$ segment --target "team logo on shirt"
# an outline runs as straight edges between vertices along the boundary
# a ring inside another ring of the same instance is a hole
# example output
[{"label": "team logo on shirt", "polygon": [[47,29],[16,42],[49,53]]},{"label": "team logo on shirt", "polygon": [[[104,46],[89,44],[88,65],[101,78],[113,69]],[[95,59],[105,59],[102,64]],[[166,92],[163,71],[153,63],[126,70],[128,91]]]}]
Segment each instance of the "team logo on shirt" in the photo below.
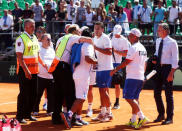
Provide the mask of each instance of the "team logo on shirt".
[{"label": "team logo on shirt", "polygon": [[28,51],[30,51],[31,47],[32,46],[28,46]]},{"label": "team logo on shirt", "polygon": [[18,46],[21,46],[21,42],[18,42]]}]

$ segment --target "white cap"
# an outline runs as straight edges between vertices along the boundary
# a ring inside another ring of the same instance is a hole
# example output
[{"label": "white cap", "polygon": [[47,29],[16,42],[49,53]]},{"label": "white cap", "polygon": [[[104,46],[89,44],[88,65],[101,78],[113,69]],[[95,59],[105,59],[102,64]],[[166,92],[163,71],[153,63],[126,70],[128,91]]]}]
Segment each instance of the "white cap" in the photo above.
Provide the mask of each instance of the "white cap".
[{"label": "white cap", "polygon": [[121,25],[115,25],[113,31],[114,36],[115,34],[119,34],[120,35],[122,31],[122,29]]},{"label": "white cap", "polygon": [[140,36],[142,35],[139,29],[135,28],[131,29],[130,33],[131,33],[138,37],[142,37]]},{"label": "white cap", "polygon": [[81,32],[83,32],[83,30],[88,29],[90,28],[88,26],[84,26],[82,27],[81,28]]},{"label": "white cap", "polygon": [[139,2],[139,0],[134,0],[134,2]]}]

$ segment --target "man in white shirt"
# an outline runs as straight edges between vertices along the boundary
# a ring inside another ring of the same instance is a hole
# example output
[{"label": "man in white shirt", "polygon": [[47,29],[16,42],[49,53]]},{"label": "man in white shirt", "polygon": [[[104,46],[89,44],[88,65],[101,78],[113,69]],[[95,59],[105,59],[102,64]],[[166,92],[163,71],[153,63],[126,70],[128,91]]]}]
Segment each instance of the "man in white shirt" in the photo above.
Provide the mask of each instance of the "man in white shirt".
[{"label": "man in white shirt", "polygon": [[67,5],[68,19],[68,21],[72,21],[72,24],[74,24],[76,20],[76,15],[77,7],[73,2],[73,0],[70,0],[70,4]]},{"label": "man in white shirt", "polygon": [[97,117],[92,119],[93,120],[98,120],[103,122],[112,120],[113,118],[110,105],[111,104],[108,92],[108,88],[110,87],[111,79],[110,75],[109,74],[110,70],[114,69],[113,68],[112,61],[112,46],[111,42],[109,38],[106,34],[102,33],[104,32],[104,26],[102,22],[96,22],[94,26],[94,31],[95,35],[94,40],[94,47],[96,51],[96,55],[98,60],[98,69],[96,77],[96,83],[99,88],[100,95],[101,101],[101,113],[99,113]]},{"label": "man in white shirt", "polygon": [[140,21],[139,26],[140,30],[141,29],[143,35],[145,32],[145,28],[147,31],[148,36],[149,34],[149,33],[152,28],[151,20],[152,14],[152,10],[150,6],[148,6],[146,2],[147,2],[147,0],[143,0],[143,6],[139,9],[138,13],[138,17]]},{"label": "man in white shirt", "polygon": [[[87,43],[83,43],[83,44],[81,47],[81,56],[80,63],[78,66],[74,67],[73,78],[75,83],[76,101],[75,99],[73,106],[72,105],[71,110],[68,111],[67,115],[69,118],[69,120],[71,120],[74,113],[77,113],[76,118],[75,124],[79,126],[86,125],[90,124],[82,119],[81,115],[82,113],[82,108],[83,104],[87,97],[89,86],[90,78],[90,74],[92,65],[90,64],[97,64],[97,60],[95,59],[94,58],[94,50],[93,45]],[[84,30],[83,29],[82,36],[92,37],[91,30],[90,32],[88,28]]]},{"label": "man in white shirt", "polygon": [[[126,67],[126,76],[125,85],[123,91],[123,98],[131,105],[132,111],[132,116],[128,124],[126,125],[133,127],[137,129],[139,128],[147,122],[148,120],[144,115],[139,105],[139,95],[142,89],[144,78],[144,74],[146,66],[147,54],[145,47],[139,42],[139,38],[142,34],[141,33],[138,29],[134,28],[131,31],[131,32],[128,37],[130,42],[132,46],[129,48],[125,61],[120,65],[115,68],[110,74],[112,75],[117,71],[122,68]],[[140,119],[139,120],[137,123],[136,119],[137,115],[138,115]]]},{"label": "man in white shirt", "polygon": [[[169,28],[168,24],[164,23],[160,24],[159,23],[158,32],[159,37],[156,41],[156,51],[154,55],[156,56],[157,60],[152,62],[155,64],[156,64],[157,69],[157,73],[155,76],[155,83],[156,85],[154,89],[154,96],[157,107],[157,110],[159,114],[157,118],[157,119],[154,120],[154,122],[159,122],[165,119],[162,123],[164,125],[173,123],[174,107],[173,96],[173,85],[174,73],[175,71],[178,67],[179,56],[178,47],[176,40],[172,39],[169,35],[170,28]],[[163,85],[165,85],[165,93],[167,105],[167,111],[166,109],[167,117],[166,119],[164,118],[165,112],[165,110],[161,95]]]},{"label": "man in white shirt", "polygon": [[[113,36],[111,40],[112,46],[114,52],[113,53],[113,66],[115,67],[119,65],[119,63],[120,65],[122,61],[122,57],[126,57],[128,49],[129,49],[130,44],[128,40],[123,36],[121,35],[122,29],[121,25],[115,25],[113,32]],[[120,89],[120,84],[122,83],[117,83],[119,84],[115,84],[115,90],[116,100],[113,108],[115,109],[119,109],[120,107],[119,103]]]},{"label": "man in white shirt", "polygon": [[168,7],[167,14],[168,17],[167,20],[169,24],[170,31],[170,35],[175,34],[176,34],[177,28],[178,27],[177,22],[179,18],[179,13],[181,12],[181,8],[177,6],[176,1],[177,0],[172,0],[172,6]]},{"label": "man in white shirt", "polygon": [[8,10],[4,10],[4,15],[0,20],[0,33],[10,33],[8,34],[1,34],[0,37],[0,51],[2,47],[2,42],[6,43],[5,44],[5,48],[6,48],[10,46],[12,46],[13,43],[11,35],[12,28],[14,24],[13,20],[13,16],[9,14],[8,15]]}]

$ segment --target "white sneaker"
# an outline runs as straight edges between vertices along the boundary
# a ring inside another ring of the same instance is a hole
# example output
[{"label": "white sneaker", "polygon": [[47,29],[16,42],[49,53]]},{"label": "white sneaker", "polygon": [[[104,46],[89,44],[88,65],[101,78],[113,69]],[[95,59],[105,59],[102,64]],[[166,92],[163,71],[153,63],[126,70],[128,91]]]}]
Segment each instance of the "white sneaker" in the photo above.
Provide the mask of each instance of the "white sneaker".
[{"label": "white sneaker", "polygon": [[102,119],[99,121],[103,122],[107,122],[113,120],[113,114],[112,113],[108,114],[110,113],[106,113]]},{"label": "white sneaker", "polygon": [[33,115],[34,116],[38,116],[40,114],[37,112],[33,112],[32,116]]},{"label": "white sneaker", "polygon": [[87,112],[86,117],[91,117],[93,114],[93,110],[91,109],[90,111],[88,108]]},{"label": "white sneaker", "polygon": [[100,113],[94,118],[91,119],[94,121],[101,121],[99,120],[103,119],[104,115]]}]

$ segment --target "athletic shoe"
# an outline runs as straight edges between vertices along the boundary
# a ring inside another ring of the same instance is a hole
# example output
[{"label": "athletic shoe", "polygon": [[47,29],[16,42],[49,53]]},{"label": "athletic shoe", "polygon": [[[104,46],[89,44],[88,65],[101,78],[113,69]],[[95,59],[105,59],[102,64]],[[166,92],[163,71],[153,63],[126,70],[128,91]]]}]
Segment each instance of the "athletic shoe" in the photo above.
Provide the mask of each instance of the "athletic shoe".
[{"label": "athletic shoe", "polygon": [[45,115],[47,116],[52,116],[53,112],[50,112]]},{"label": "athletic shoe", "polygon": [[137,126],[137,122],[136,121],[134,122],[131,121],[131,118],[130,121],[125,125],[132,127],[136,128],[135,127]]},{"label": "athletic shoe", "polygon": [[40,114],[37,112],[33,112],[32,116],[33,115],[34,116],[38,116]]},{"label": "athletic shoe", "polygon": [[100,121],[104,116],[104,115],[100,113],[94,118],[91,119],[94,121]]},{"label": "athletic shoe", "polygon": [[144,119],[140,119],[140,117],[137,125],[135,128],[138,129],[143,125],[144,125],[149,122],[149,120],[146,116]]},{"label": "athletic shoe", "polygon": [[89,125],[89,122],[85,121],[81,119],[76,119],[75,124],[76,125],[78,126]]},{"label": "athletic shoe", "polygon": [[64,122],[65,126],[69,129],[71,129],[71,118],[70,118],[68,113],[63,113],[61,112],[60,114],[62,119]]},{"label": "athletic shoe", "polygon": [[120,105],[118,104],[114,104],[113,109],[120,109]]},{"label": "athletic shoe", "polygon": [[102,119],[99,121],[103,122],[107,122],[113,120],[113,114],[112,113],[108,114],[110,113],[106,113]]},{"label": "athletic shoe", "polygon": [[43,106],[43,110],[47,110],[47,103],[44,103]]},{"label": "athletic shoe", "polygon": [[93,114],[93,110],[91,109],[92,110],[88,109],[87,112],[86,117],[91,117]]}]

